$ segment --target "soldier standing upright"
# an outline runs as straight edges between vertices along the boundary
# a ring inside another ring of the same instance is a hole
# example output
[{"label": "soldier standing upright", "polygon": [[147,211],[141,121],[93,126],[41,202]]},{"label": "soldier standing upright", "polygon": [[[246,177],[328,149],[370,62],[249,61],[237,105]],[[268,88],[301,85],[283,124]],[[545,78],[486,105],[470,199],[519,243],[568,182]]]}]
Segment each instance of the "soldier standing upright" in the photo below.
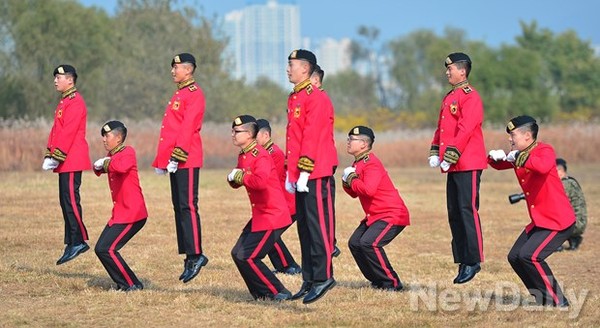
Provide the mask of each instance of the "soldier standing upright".
[{"label": "soldier standing upright", "polygon": [[164,174],[169,173],[171,189],[171,194],[175,215],[175,221],[179,254],[186,254],[184,261],[184,269],[179,277],[185,284],[197,276],[201,268],[208,263],[208,259],[203,253],[201,233],[201,223],[198,208],[198,189],[200,168],[203,164],[203,150],[200,132],[202,125],[205,108],[205,100],[203,92],[194,79],[194,74],[196,67],[196,60],[194,56],[188,53],[182,53],[175,56],[171,62],[171,71],[173,82],[177,84],[177,89],[167,105],[161,127],[157,154],[152,165],[158,174]]},{"label": "soldier standing upright", "polygon": [[90,249],[87,243],[88,237],[87,230],[83,221],[83,214],[80,202],[80,189],[82,178],[82,171],[91,169],[91,162],[89,156],[89,148],[86,140],[87,108],[83,98],[76,88],[77,74],[75,68],[70,65],[60,65],[54,69],[54,84],[57,91],[61,93],[61,99],[55,111],[54,122],[48,138],[47,148],[42,168],[46,170],[52,170],[59,175],[59,199],[65,225],[64,240],[66,246],[63,254],[55,264],[59,265],[67,262]]},{"label": "soldier standing upright", "polygon": [[455,263],[459,264],[458,273],[453,282],[459,284],[469,282],[480,270],[480,263],[484,261],[482,232],[479,214],[479,190],[482,171],[487,167],[482,127],[483,121],[483,104],[477,91],[472,87],[467,79],[471,70],[471,60],[465,53],[451,53],[445,60],[446,76],[453,89],[444,97],[441,105],[437,127],[431,143],[429,162],[430,167],[441,167],[443,173],[447,173],[446,193],[448,217],[452,236],[452,250]]},{"label": "soldier standing upright", "polygon": [[316,56],[308,50],[299,49],[292,51],[288,58],[287,74],[290,82],[294,84],[294,88],[288,99],[288,122],[286,132],[286,145],[287,175],[286,190],[296,193],[296,211],[298,230],[301,247],[303,284],[299,291],[292,298],[297,299],[303,297],[304,304],[316,301],[336,284],[333,275],[332,255],[334,246],[335,218],[335,182],[333,176],[338,163],[333,130],[334,120],[334,108],[327,94],[311,84],[310,77],[317,63]]}]

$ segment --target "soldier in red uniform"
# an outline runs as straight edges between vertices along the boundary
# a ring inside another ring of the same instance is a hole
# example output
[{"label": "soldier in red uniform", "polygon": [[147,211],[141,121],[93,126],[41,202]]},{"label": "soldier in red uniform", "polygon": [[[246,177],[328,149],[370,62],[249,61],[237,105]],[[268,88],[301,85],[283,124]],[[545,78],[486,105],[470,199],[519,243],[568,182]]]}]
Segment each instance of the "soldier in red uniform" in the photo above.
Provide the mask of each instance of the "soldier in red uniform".
[{"label": "soldier in red uniform", "polygon": [[471,60],[465,53],[451,53],[445,60],[447,80],[453,87],[442,100],[437,128],[434,134],[430,150],[429,163],[431,167],[441,167],[443,173],[447,172],[446,194],[449,223],[452,235],[452,247],[454,262],[459,264],[458,273],[453,282],[460,284],[470,281],[480,270],[480,263],[484,261],[482,233],[479,214],[479,191],[481,174],[487,165],[482,128],[483,118],[483,105],[479,94],[469,83],[467,79],[471,69]]},{"label": "soldier in red uniform", "polygon": [[310,51],[299,49],[292,52],[288,58],[287,74],[290,82],[294,84],[294,89],[288,99],[288,122],[286,131],[287,191],[296,193],[296,216],[301,247],[303,283],[299,291],[292,298],[297,299],[302,297],[305,304],[314,302],[335,286],[331,254],[333,254],[335,218],[334,206],[335,202],[335,182],[333,176],[338,163],[333,130],[334,120],[334,108],[327,94],[311,84],[310,77],[317,63],[315,55]]},{"label": "soldier in red uniform", "polygon": [[[284,190],[286,173],[285,166],[285,156],[283,152],[273,141],[271,137],[271,127],[269,122],[265,118],[256,120],[258,131],[256,138],[257,143],[265,149],[270,155],[273,160],[279,178],[281,183],[282,191]],[[275,269],[275,272],[279,272],[292,275],[301,273],[301,267],[297,264],[288,248],[280,237],[275,243],[273,248],[268,255]],[[295,198],[293,194],[283,192],[286,199],[291,216],[292,222],[295,222]]]},{"label": "soldier in red uniform", "polygon": [[208,263],[208,258],[203,253],[201,234],[201,223],[198,208],[198,195],[199,171],[203,164],[203,150],[200,132],[202,125],[205,108],[205,100],[203,92],[195,81],[193,75],[196,68],[196,61],[193,55],[186,53],[181,53],[173,58],[171,64],[171,73],[174,81],[177,85],[177,89],[168,104],[162,122],[156,158],[152,165],[158,174],[170,173],[171,196],[175,214],[175,221],[179,254],[187,254],[184,263],[184,269],[179,279],[186,283],[197,276],[201,268]]},{"label": "soldier in red uniform", "polygon": [[59,175],[59,198],[65,224],[64,242],[66,246],[63,254],[55,264],[59,265],[71,260],[88,250],[88,234],[84,223],[79,191],[81,185],[82,171],[92,168],[89,156],[89,149],[86,139],[87,109],[84,100],[76,88],[77,74],[75,68],[69,65],[61,65],[54,69],[54,84],[57,91],[61,93],[61,99],[55,111],[54,123],[49,134],[45,156],[42,166],[43,170],[52,170]]},{"label": "soldier in red uniform", "polygon": [[509,262],[528,290],[535,297],[538,304],[564,307],[570,305],[560,289],[558,283],[545,259],[557,250],[571,235],[575,222],[575,215],[557,172],[555,161],[556,155],[553,148],[548,144],[536,140],[539,128],[535,119],[529,116],[519,116],[510,120],[506,128],[511,146],[511,151],[507,156],[502,149],[491,151],[488,159],[489,165],[498,170],[510,169],[514,170],[523,191],[531,221],[517,239],[508,255]]},{"label": "soldier in red uniform", "polygon": [[375,137],[372,129],[364,126],[356,126],[348,132],[347,152],[354,156],[354,162],[351,167],[346,168],[342,177],[342,183],[344,191],[353,198],[358,197],[366,216],[361,221],[349,240],[349,248],[359,268],[365,277],[370,281],[372,286],[376,288],[393,291],[399,291],[403,289],[402,282],[391,265],[383,248],[387,245],[410,224],[409,213],[403,201],[380,160],[371,151]]},{"label": "soldier in red uniform", "polygon": [[[324,91],[324,87],[323,89],[322,84],[325,75],[324,71],[319,65],[315,65],[313,73],[312,73],[310,78],[311,84],[315,87],[316,87],[322,91]],[[334,244],[332,254],[333,257],[337,257],[341,254],[341,250],[337,247],[337,241],[334,236]],[[335,230],[333,234],[335,237]]]},{"label": "soldier in red uniform", "polygon": [[98,176],[107,173],[113,204],[112,215],[100,236],[95,247],[95,252],[111,278],[117,285],[117,290],[130,291],[143,289],[143,285],[122,257],[119,251],[126,243],[142,229],[146,222],[148,214],[139,181],[136,156],[135,150],[131,147],[123,144],[127,135],[127,129],[121,121],[109,121],[102,126],[101,131],[105,148],[108,152],[107,157],[98,159],[94,164],[94,173]]},{"label": "soldier in red uniform", "polygon": [[252,217],[246,225],[231,252],[232,257],[251,294],[255,299],[264,298],[281,301],[291,299],[291,294],[262,261],[285,230],[292,223],[287,203],[285,199],[278,173],[271,157],[264,148],[257,145],[256,138],[258,130],[255,118],[247,114],[236,117],[232,125],[232,140],[234,145],[240,147],[237,165],[226,178],[233,188],[245,187],[251,203]]}]

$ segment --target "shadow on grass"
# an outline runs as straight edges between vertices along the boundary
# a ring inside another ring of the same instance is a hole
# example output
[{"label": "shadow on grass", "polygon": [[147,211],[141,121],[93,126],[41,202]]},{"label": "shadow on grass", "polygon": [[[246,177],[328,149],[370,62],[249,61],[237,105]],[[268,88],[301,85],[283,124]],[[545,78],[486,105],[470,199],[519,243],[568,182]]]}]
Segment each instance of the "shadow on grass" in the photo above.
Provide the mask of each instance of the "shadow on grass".
[{"label": "shadow on grass", "polygon": [[261,299],[255,300],[246,289],[237,289],[229,287],[214,286],[191,286],[184,289],[172,288],[166,288],[150,284],[146,289],[158,292],[178,294],[183,294],[192,295],[196,294],[201,295],[208,295],[223,299],[226,302],[231,303],[262,306],[263,307],[276,307],[288,311],[298,313],[303,313],[312,312],[314,309],[302,304],[302,300],[288,301],[281,302],[267,299]]}]

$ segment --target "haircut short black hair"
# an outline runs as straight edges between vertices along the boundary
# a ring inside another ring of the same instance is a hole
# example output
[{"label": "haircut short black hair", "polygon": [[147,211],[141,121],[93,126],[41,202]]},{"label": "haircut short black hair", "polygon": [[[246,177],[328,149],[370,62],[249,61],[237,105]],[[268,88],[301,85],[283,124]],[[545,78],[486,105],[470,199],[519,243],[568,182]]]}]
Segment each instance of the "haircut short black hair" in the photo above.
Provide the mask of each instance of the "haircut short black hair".
[{"label": "haircut short black hair", "polygon": [[454,63],[457,68],[460,69],[465,69],[466,77],[468,78],[469,75],[471,70],[471,63],[466,61],[462,61]]},{"label": "haircut short black hair", "polygon": [[315,74],[317,74],[321,83],[323,83],[324,78],[324,74],[325,74],[323,69],[318,65],[316,65],[316,66],[313,73],[310,75]]},{"label": "haircut short black hair", "polygon": [[564,171],[567,172],[567,164],[566,160],[565,160],[562,158],[557,158],[556,161],[556,165],[559,166],[563,167]]},{"label": "haircut short black hair", "polygon": [[258,128],[258,125],[255,123],[257,122],[250,122],[242,125],[243,128],[248,130],[250,134],[253,139],[256,139],[259,129]]},{"label": "haircut short black hair", "polygon": [[532,123],[527,123],[519,127],[519,129],[523,129],[525,131],[530,131],[532,134],[533,139],[537,139],[539,128],[538,124],[535,122],[530,122]]}]

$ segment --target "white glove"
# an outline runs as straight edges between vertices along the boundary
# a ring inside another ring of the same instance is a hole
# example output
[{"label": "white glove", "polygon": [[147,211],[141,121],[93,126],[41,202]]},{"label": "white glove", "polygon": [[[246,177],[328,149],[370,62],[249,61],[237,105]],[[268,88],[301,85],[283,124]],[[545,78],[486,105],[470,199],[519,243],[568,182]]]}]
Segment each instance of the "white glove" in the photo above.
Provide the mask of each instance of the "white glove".
[{"label": "white glove", "polygon": [[293,183],[289,182],[289,177],[287,171],[286,173],[285,188],[288,193],[294,194],[296,190],[296,186],[295,183]]},{"label": "white glove", "polygon": [[238,171],[242,171],[240,169],[236,168],[234,168],[229,174],[227,178],[229,182],[235,181],[234,180],[235,175]]},{"label": "white glove", "polygon": [[168,173],[175,173],[177,171],[178,167],[178,162],[169,160],[169,162],[166,169]]},{"label": "white glove", "polygon": [[428,158],[429,164],[431,168],[435,168],[439,166],[440,166],[440,161],[439,156],[429,156]]},{"label": "white glove", "polygon": [[48,170],[52,170],[59,166],[59,162],[55,159],[50,157],[46,157],[42,165],[42,169],[48,171]]},{"label": "white glove", "polygon": [[167,171],[164,169],[159,168],[155,168],[155,173],[159,175],[163,175],[167,174]]},{"label": "white glove", "polygon": [[515,162],[517,156],[519,151],[518,150],[514,150],[510,152],[509,152],[506,157],[505,160],[509,162]]},{"label": "white glove", "polygon": [[441,170],[442,169],[445,173],[449,169],[451,164],[445,161],[445,160],[440,163]]},{"label": "white glove", "polygon": [[350,174],[355,172],[356,170],[356,168],[354,167],[348,167],[344,169],[342,179],[345,183]]},{"label": "white glove", "polygon": [[506,158],[506,153],[501,149],[497,150],[492,150],[489,152],[489,156],[495,161],[505,160]]},{"label": "white glove", "polygon": [[103,168],[105,160],[109,159],[109,157],[104,157],[99,159],[94,162],[94,169],[99,170],[101,170]]},{"label": "white glove", "polygon": [[307,185],[310,173],[306,172],[301,172],[298,180],[296,184],[296,190],[299,192],[309,192],[309,189]]}]

